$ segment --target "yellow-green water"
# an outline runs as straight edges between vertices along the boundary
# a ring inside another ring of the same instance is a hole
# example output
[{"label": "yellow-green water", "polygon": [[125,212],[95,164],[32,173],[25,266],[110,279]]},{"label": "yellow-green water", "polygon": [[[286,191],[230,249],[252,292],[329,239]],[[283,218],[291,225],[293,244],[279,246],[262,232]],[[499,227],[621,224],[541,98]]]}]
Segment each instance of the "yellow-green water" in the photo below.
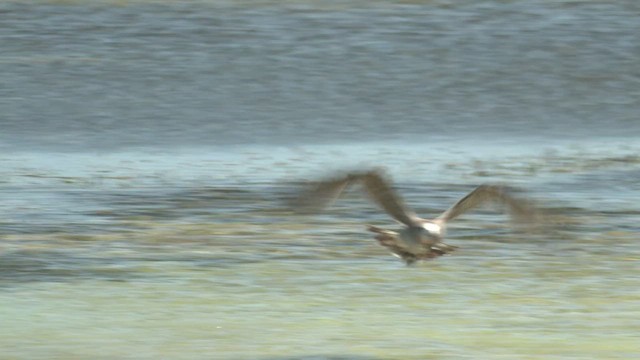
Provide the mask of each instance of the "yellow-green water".
[{"label": "yellow-green water", "polygon": [[[227,250],[225,258],[218,255],[214,233],[209,245],[111,250],[111,254],[94,255],[99,261],[80,267],[74,263],[47,276],[46,270],[23,267],[15,270],[16,284],[5,285],[0,296],[1,339],[4,358],[123,358],[306,359],[313,355],[349,359],[561,358],[632,359],[638,352],[638,257],[595,251],[481,242],[448,258],[408,268],[363,239],[361,246],[338,246],[339,255],[326,254],[325,247],[335,245],[331,238],[307,245],[308,255],[297,256],[271,248],[287,246],[279,242],[253,247],[258,252],[268,247],[274,254],[264,259],[251,252]],[[43,272],[42,279],[21,282],[19,272]],[[25,260],[38,255],[35,249],[10,255]],[[632,246],[635,239],[616,238],[619,246]],[[63,254],[49,261],[49,266],[64,263]],[[137,254],[124,262],[131,251]]]}]

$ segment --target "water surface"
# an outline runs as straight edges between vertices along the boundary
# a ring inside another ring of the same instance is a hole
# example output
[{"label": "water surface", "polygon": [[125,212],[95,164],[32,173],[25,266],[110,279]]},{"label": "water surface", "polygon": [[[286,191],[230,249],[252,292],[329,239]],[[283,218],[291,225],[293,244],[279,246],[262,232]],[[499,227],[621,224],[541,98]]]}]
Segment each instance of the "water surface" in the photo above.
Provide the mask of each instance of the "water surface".
[{"label": "water surface", "polygon": [[[629,359],[637,356],[640,312],[638,232],[640,160],[638,6],[635,1],[336,2],[112,1],[7,1],[0,3],[0,109],[0,349],[10,359],[351,359]],[[368,223],[391,228],[397,226],[355,189],[321,215],[300,215],[288,208],[286,202],[304,182],[335,170],[384,166],[409,204],[422,216],[436,216],[480,183],[506,183],[524,189],[554,221],[547,231],[532,233],[510,227],[506,216],[490,206],[464,216],[450,226],[448,242],[462,248],[450,256],[408,267],[375,243],[364,229]]]}]

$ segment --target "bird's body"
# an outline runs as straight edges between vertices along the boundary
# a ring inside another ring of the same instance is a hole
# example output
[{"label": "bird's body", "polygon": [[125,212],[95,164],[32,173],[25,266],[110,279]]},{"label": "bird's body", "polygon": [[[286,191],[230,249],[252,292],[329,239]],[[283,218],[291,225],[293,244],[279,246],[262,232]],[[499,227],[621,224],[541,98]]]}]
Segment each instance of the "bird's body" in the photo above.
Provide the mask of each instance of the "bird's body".
[{"label": "bird's body", "polygon": [[427,222],[425,227],[406,227],[397,232],[380,228],[375,226],[369,225],[367,230],[376,233],[375,239],[383,246],[389,249],[395,255],[402,258],[408,265],[418,260],[434,258],[451,252],[458,247],[445,244],[441,240],[441,234],[439,225]]},{"label": "bird's body", "polygon": [[532,219],[535,213],[529,202],[525,200],[516,198],[510,194],[509,188],[495,185],[481,185],[464,197],[435,219],[428,220],[419,217],[405,206],[399,195],[395,192],[382,172],[378,170],[351,173],[332,179],[318,182],[315,187],[298,198],[297,205],[305,210],[317,210],[327,206],[337,199],[348,186],[361,182],[373,201],[399,222],[406,226],[397,232],[370,225],[367,230],[375,233],[375,239],[382,245],[409,264],[419,260],[434,258],[454,251],[457,247],[446,244],[442,241],[445,233],[447,223],[467,211],[477,207],[486,202],[491,201],[504,204],[517,219],[526,220]]}]

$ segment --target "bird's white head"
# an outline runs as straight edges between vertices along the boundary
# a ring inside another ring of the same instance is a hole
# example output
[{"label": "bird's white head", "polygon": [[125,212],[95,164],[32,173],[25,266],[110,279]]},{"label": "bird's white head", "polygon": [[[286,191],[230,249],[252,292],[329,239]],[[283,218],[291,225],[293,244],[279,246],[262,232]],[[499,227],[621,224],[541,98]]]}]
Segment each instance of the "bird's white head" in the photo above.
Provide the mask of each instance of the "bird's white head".
[{"label": "bird's white head", "polygon": [[442,227],[439,225],[435,223],[431,222],[425,222],[422,226],[428,233],[430,237],[431,236],[440,238],[442,235]]}]

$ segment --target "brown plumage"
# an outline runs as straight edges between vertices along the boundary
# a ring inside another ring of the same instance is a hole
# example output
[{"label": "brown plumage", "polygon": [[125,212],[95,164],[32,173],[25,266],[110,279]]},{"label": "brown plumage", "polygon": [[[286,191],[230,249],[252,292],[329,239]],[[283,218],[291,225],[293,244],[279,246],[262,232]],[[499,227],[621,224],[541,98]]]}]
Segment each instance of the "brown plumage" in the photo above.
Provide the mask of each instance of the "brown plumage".
[{"label": "brown plumage", "polygon": [[361,183],[372,200],[389,214],[392,218],[407,226],[398,232],[388,230],[369,225],[368,230],[376,234],[375,239],[382,245],[409,264],[418,260],[434,258],[454,251],[457,247],[445,244],[442,241],[447,223],[468,211],[488,202],[496,202],[506,206],[516,221],[531,221],[536,217],[536,212],[529,201],[513,196],[510,188],[497,185],[481,185],[468,194],[435,219],[430,220],[419,217],[405,205],[401,198],[394,190],[389,181],[379,169],[361,172],[355,172],[334,178],[317,182],[314,187],[303,193],[296,201],[297,208],[304,211],[317,211],[330,205],[351,185]]}]

